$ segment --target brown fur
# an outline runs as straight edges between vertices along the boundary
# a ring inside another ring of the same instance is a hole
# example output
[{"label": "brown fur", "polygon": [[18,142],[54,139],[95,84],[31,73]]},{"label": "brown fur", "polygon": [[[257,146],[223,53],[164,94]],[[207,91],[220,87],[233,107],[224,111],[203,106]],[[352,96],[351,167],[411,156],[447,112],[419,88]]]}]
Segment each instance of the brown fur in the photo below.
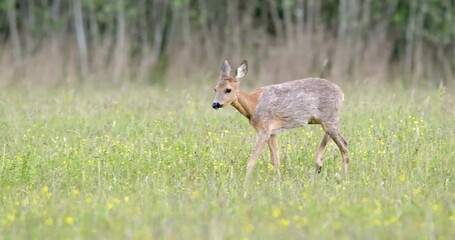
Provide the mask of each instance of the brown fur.
[{"label": "brown fur", "polygon": [[247,164],[247,174],[249,176],[266,142],[269,146],[272,160],[275,170],[279,172],[280,160],[279,159],[277,135],[280,131],[309,124],[320,124],[325,132],[315,156],[317,171],[320,172],[322,167],[322,155],[330,137],[338,146],[342,155],[344,172],[347,174],[349,158],[346,141],[339,131],[340,110],[344,95],[338,86],[324,79],[312,78],[292,81],[280,84],[266,86],[257,89],[250,93],[246,93],[239,88],[240,81],[246,74],[249,67],[245,59],[232,77],[230,63],[226,59],[222,66],[219,81],[215,88],[216,94],[214,102],[212,106],[216,109],[229,105],[233,106],[243,115],[249,119],[250,123],[257,133],[256,146]]},{"label": "brown fur", "polygon": [[258,88],[260,89],[257,89],[251,93],[246,93],[239,89],[237,93],[237,99],[230,104],[235,108],[244,116],[250,120],[251,120],[251,118],[255,113],[256,107],[258,103],[259,97],[262,91],[262,89]]}]

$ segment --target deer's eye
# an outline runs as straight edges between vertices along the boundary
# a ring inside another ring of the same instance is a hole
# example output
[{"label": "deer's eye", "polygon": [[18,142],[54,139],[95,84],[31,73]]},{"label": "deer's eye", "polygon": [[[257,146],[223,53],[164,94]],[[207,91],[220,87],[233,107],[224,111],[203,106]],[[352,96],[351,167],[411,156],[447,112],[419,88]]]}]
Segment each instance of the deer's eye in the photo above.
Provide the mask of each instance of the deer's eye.
[{"label": "deer's eye", "polygon": [[215,87],[214,92],[216,92],[216,88]]},{"label": "deer's eye", "polygon": [[226,94],[231,92],[232,90],[228,88],[228,89],[225,90],[225,92]]}]

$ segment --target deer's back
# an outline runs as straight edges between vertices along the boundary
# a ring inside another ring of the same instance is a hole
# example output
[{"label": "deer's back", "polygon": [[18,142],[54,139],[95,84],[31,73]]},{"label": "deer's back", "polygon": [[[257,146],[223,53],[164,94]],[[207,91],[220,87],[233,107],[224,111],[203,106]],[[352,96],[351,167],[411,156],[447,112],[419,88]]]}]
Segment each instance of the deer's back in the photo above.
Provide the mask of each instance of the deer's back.
[{"label": "deer's back", "polygon": [[318,123],[330,121],[337,123],[339,120],[339,114],[344,95],[341,89],[335,84],[324,79],[316,78],[307,78],[309,79],[296,80],[279,84],[266,86],[262,88],[262,92],[256,109],[255,115],[252,120],[279,120],[281,123],[280,128],[292,128],[311,123]]}]

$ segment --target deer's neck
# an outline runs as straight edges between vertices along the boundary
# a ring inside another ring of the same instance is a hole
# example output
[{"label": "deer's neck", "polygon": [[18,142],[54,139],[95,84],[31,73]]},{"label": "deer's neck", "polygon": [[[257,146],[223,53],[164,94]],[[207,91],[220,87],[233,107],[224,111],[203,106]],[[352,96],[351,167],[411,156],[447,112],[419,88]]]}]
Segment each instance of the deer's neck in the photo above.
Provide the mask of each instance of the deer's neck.
[{"label": "deer's neck", "polygon": [[262,91],[261,89],[257,89],[251,93],[247,93],[239,89],[237,92],[237,100],[232,103],[231,105],[235,108],[243,115],[250,120],[253,115],[255,114],[256,106],[257,106],[260,94]]}]

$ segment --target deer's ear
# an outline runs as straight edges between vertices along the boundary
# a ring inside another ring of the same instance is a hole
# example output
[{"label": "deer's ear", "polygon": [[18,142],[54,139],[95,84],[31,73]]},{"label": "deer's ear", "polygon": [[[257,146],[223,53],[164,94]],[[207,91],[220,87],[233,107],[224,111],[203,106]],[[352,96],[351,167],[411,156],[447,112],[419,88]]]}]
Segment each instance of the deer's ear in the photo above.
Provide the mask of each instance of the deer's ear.
[{"label": "deer's ear", "polygon": [[248,70],[248,65],[247,60],[243,60],[241,64],[237,69],[235,73],[235,78],[239,80],[239,79],[243,78],[246,74]]},{"label": "deer's ear", "polygon": [[222,65],[221,68],[220,76],[221,75],[223,75],[229,77],[231,72],[231,68],[230,64],[228,60],[225,60]]}]

